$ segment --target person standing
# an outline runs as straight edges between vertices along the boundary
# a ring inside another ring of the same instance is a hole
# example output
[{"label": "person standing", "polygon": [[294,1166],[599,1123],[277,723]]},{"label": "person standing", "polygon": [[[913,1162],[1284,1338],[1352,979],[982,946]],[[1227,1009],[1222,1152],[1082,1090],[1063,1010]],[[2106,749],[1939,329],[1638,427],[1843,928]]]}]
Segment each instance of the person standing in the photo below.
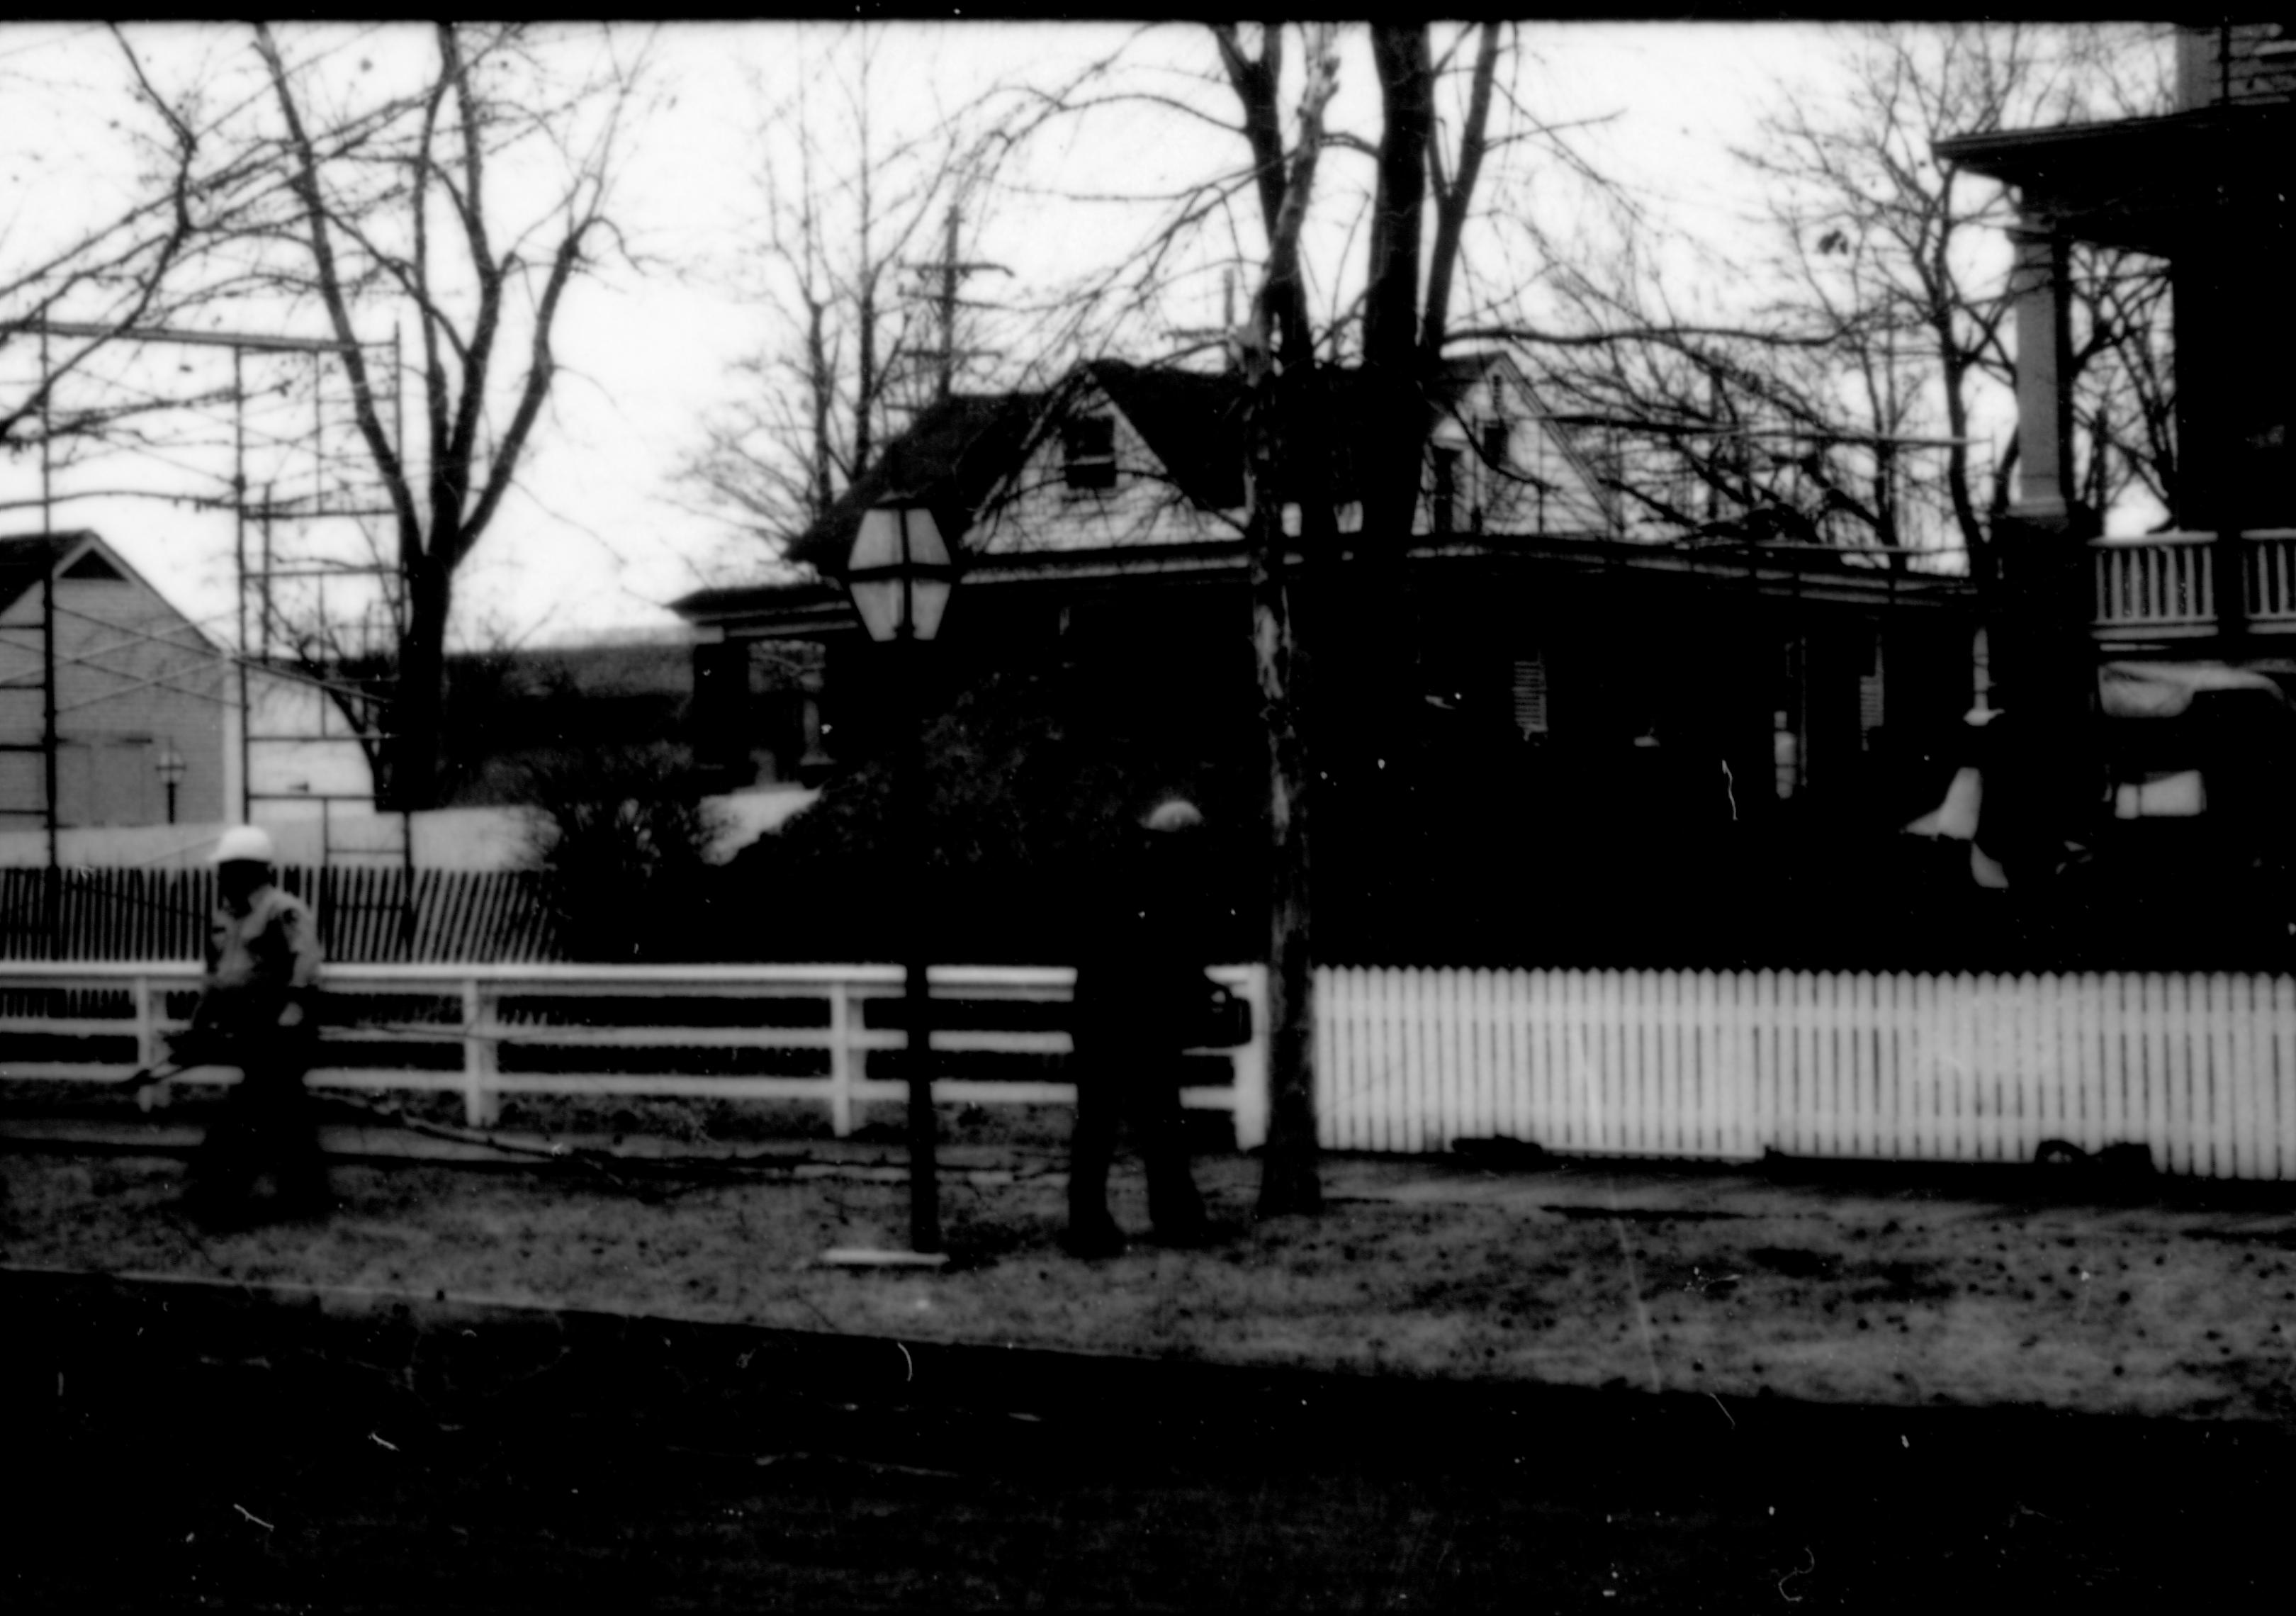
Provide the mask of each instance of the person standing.
[{"label": "person standing", "polygon": [[237,1066],[241,1075],[193,1160],[187,1205],[205,1220],[226,1224],[247,1217],[255,1180],[266,1167],[275,1177],[280,1208],[293,1216],[322,1212],[332,1202],[305,1080],[316,1043],[316,996],[321,972],[321,951],[309,907],[275,884],[272,839],[257,826],[236,826],[226,832],[214,854],[219,903],[211,925],[204,983],[190,1027],[171,1040],[180,1062]]},{"label": "person standing", "polygon": [[1201,812],[1185,798],[1167,797],[1144,815],[1132,833],[1112,883],[1087,924],[1078,967],[1074,1035],[1078,1099],[1070,1150],[1067,1246],[1078,1256],[1105,1256],[1122,1251],[1126,1238],[1107,1208],[1107,1184],[1120,1121],[1130,1117],[1146,1170],[1152,1225],[1160,1243],[1197,1244],[1209,1234],[1204,1207],[1190,1170],[1180,1097],[1181,1056],[1216,989],[1205,972],[1209,936],[1203,821]]}]

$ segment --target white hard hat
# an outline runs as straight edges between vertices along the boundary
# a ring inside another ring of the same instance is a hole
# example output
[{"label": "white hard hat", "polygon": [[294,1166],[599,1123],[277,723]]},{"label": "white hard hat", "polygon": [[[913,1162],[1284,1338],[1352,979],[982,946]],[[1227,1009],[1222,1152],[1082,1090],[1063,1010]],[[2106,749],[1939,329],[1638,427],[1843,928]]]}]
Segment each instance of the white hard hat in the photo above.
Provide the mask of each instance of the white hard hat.
[{"label": "white hard hat", "polygon": [[268,865],[275,861],[274,842],[266,832],[253,825],[239,825],[227,830],[218,841],[211,859],[217,865],[237,862],[258,863]]},{"label": "white hard hat", "polygon": [[1144,829],[1154,832],[1175,832],[1194,828],[1202,824],[1202,816],[1198,808],[1185,798],[1175,796],[1160,800],[1141,818],[1140,823]]}]

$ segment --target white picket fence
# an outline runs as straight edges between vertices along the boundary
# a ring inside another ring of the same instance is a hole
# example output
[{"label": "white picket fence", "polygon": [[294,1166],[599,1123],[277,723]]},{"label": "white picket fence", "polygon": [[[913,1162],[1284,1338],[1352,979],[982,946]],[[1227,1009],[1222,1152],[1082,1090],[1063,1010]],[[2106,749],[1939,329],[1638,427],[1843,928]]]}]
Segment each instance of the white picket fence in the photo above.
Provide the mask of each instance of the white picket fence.
[{"label": "white picket fence", "polygon": [[2059,1138],[2084,1149],[2141,1142],[2166,1171],[2246,1179],[2296,1177],[2296,980],[2283,976],[2118,973],[2003,977],[1863,973],[1339,969],[1319,978],[1318,1132],[1326,1148],[1408,1152],[1443,1150],[1458,1137],[1513,1136],[1559,1153],[1726,1161],[1756,1159],[1767,1148],[1800,1156],[1980,1162],[2030,1160],[2042,1141]]},{"label": "white picket fence", "polygon": [[[904,992],[900,968],[879,965],[763,965],[607,967],[550,964],[331,966],[326,976],[330,1025],[310,1080],[320,1088],[460,1094],[472,1125],[491,1125],[505,1095],[642,1096],[819,1103],[840,1137],[857,1128],[864,1105],[905,1100],[905,1081],[871,1072],[871,1054],[902,1050],[906,1037],[884,1013]],[[0,1079],[113,1081],[162,1058],[164,1033],[186,1016],[200,972],[180,961],[124,964],[23,963],[0,965]],[[937,1009],[931,1047],[945,1059],[933,1087],[938,1102],[985,1104],[1072,1104],[1073,1084],[1041,1075],[1072,1047],[1062,1011],[1073,996],[1072,968],[934,966],[928,974]],[[1224,966],[1210,973],[1250,1003],[1259,1040],[1240,1049],[1198,1053],[1198,1065],[1220,1078],[1183,1088],[1184,1104],[1232,1112],[1239,1147],[1255,1147],[1265,1138],[1265,971],[1258,966]],[[227,1082],[230,1073],[201,1068],[182,1081]],[[961,1064],[983,1072],[972,1077],[946,1075]]]}]

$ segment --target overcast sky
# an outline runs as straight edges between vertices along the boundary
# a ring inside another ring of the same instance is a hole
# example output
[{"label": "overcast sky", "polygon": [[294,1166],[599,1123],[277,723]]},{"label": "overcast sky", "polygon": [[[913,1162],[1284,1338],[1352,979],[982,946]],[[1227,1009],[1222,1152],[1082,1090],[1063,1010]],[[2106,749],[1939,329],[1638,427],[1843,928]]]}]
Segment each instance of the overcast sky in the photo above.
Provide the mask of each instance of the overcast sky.
[{"label": "overcast sky", "polygon": [[[765,316],[721,283],[744,253],[743,222],[754,210],[759,102],[789,94],[808,65],[808,35],[789,25],[671,25],[656,41],[658,85],[669,94],[642,127],[621,185],[619,217],[649,262],[643,275],[621,267],[570,298],[556,345],[566,369],[521,484],[463,573],[457,620],[462,638],[567,639],[673,626],[665,603],[702,581],[739,575],[747,554],[675,479],[704,413],[730,396],[730,363],[774,337]],[[1583,151],[1686,231],[1726,242],[1752,211],[1724,155],[1786,80],[1808,74],[1824,52],[1824,30],[1808,26],[1546,24],[1531,27],[1540,103],[1558,120],[1609,119],[1578,134]],[[90,86],[117,83],[116,45],[84,25],[0,27],[0,262],[21,251],[38,224],[126,183],[106,144],[112,111]],[[880,80],[889,117],[914,122],[1000,78],[1042,77],[1105,52],[1131,31],[1101,25],[892,25]],[[84,500],[58,510],[58,527],[95,527],[191,613],[227,627],[234,595],[229,521],[152,500]],[[1236,159],[1216,137],[1137,114],[1101,119],[1043,148],[1029,174],[1049,186],[1136,184]],[[982,254],[1013,268],[1005,295],[1018,297],[1090,268],[1123,234],[1108,213],[1005,201],[995,212]],[[157,78],[249,64],[244,29],[182,27],[134,32]],[[214,450],[137,473],[159,490],[228,475],[228,456]],[[1141,47],[1181,65],[1217,66],[1201,30],[1179,29]],[[0,498],[37,496],[37,461],[0,462]],[[1358,56],[1343,82],[1342,124],[1376,105]],[[9,512],[0,531],[35,528],[35,512]]]}]

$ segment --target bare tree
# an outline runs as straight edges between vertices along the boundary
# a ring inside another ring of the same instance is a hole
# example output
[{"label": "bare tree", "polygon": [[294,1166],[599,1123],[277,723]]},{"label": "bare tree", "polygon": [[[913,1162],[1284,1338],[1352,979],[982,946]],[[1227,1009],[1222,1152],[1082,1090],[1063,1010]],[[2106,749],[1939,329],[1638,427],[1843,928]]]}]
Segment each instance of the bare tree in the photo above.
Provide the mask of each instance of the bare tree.
[{"label": "bare tree", "polygon": [[[1964,552],[1982,577],[1993,515],[2005,506],[2018,454],[2003,405],[2015,378],[2000,246],[2015,210],[1999,184],[1939,165],[1931,150],[1943,137],[2158,110],[2167,91],[2159,53],[2128,31],[2014,25],[1875,28],[1857,36],[1825,83],[1798,86],[1738,158],[1767,198],[1771,248],[1740,278],[1770,289],[1741,310],[1737,326],[1698,328],[1681,319],[1649,258],[1630,253],[1572,287],[1582,325],[1611,337],[1557,356],[1551,390],[1644,447],[1618,469],[1621,490],[1652,519],[1677,530],[1705,525],[1806,541]],[[2174,480],[2173,407],[2163,357],[2165,268],[2137,254],[2085,245],[2076,250],[2073,319],[2082,485],[2100,510],[2136,486],[2164,498]]]},{"label": "bare tree", "polygon": [[[1288,131],[1282,101],[1284,32],[1270,24],[1250,39],[1234,25],[1214,25],[1215,40],[1240,114],[1266,247],[1244,356],[1247,521],[1256,658],[1269,758],[1271,1117],[1259,1206],[1262,1216],[1315,1211],[1321,1204],[1316,1155],[1312,867],[1308,831],[1313,666],[1289,569],[1286,504],[1299,511],[1299,548],[1311,572],[1330,567],[1338,542],[1336,463],[1352,455],[1372,547],[1398,555],[1411,533],[1463,239],[1484,156],[1503,30],[1495,23],[1456,34],[1447,62],[1469,37],[1474,41],[1464,113],[1449,146],[1438,116],[1438,62],[1426,24],[1374,24],[1370,49],[1382,110],[1379,140],[1369,144],[1375,173],[1359,310],[1362,376],[1342,395],[1319,357],[1333,343],[1312,329],[1302,248],[1325,147],[1344,145],[1326,126],[1341,66],[1337,31],[1327,24],[1302,27],[1300,86]],[[1422,280],[1423,218],[1432,205],[1435,239],[1428,273]]]},{"label": "bare tree", "polygon": [[[1331,24],[1210,24],[1217,70],[1207,74],[1169,33],[1145,31],[1057,87],[1016,89],[999,135],[1017,146],[1054,122],[1105,111],[1145,118],[1143,127],[1215,131],[1242,160],[1197,174],[1063,198],[1152,223],[1127,239],[1120,260],[1045,299],[1037,338],[1048,364],[1139,343],[1144,326],[1185,344],[1172,358],[1223,346],[1243,386],[1241,423],[1251,630],[1267,768],[1271,1117],[1259,1202],[1262,1216],[1313,1211],[1321,1204],[1316,1154],[1311,789],[1344,770],[1345,737],[1316,721],[1327,653],[1335,670],[1364,663],[1344,601],[1377,598],[1377,585],[1349,574],[1399,563],[1419,505],[1438,378],[1457,322],[1519,318],[1523,283],[1484,239],[1497,222],[1481,209],[1494,154],[1536,139],[1556,143],[1513,82],[1514,31],[1501,25],[1377,25],[1365,37]],[[1342,74],[1362,44],[1378,94],[1376,124],[1365,130],[1335,124]],[[1241,328],[1203,332],[1204,291],[1241,272],[1251,287],[1250,313]],[[1339,565],[1343,501],[1360,501],[1370,562]]]},{"label": "bare tree", "polygon": [[[611,33],[598,37],[591,63],[566,79],[552,45],[524,26],[437,25],[432,62],[415,83],[367,94],[295,59],[266,24],[254,35],[279,125],[263,139],[280,162],[292,202],[254,239],[280,291],[316,301],[344,351],[359,440],[392,509],[390,548],[404,586],[394,599],[396,675],[386,794],[397,807],[430,807],[435,798],[443,711],[446,636],[456,574],[510,494],[558,372],[552,339],[570,287],[619,243],[608,213],[615,167],[644,61]],[[411,443],[399,441],[359,339],[363,321],[388,309],[412,321],[420,406]]]},{"label": "bare tree", "polygon": [[23,380],[0,391],[0,444],[12,453],[37,445],[60,463],[78,447],[131,441],[150,418],[202,402],[159,387],[118,388],[97,365],[140,332],[188,320],[196,310],[230,298],[239,288],[232,279],[184,273],[212,240],[236,226],[268,189],[262,163],[246,152],[229,148],[217,131],[237,108],[213,105],[199,95],[165,94],[127,35],[115,25],[108,30],[117,51],[128,109],[110,120],[125,143],[116,159],[136,168],[130,200],[117,210],[58,237],[39,237],[35,227],[48,217],[81,218],[68,197],[51,196],[0,232],[0,349]]},{"label": "bare tree", "polygon": [[[1214,26],[1222,61],[1236,94],[1253,158],[1267,243],[1266,265],[1253,304],[1251,337],[1244,345],[1244,457],[1253,643],[1268,753],[1267,832],[1270,863],[1270,1117],[1259,1203],[1261,1216],[1316,1211],[1322,1204],[1316,1158],[1314,1097],[1314,992],[1304,706],[1309,667],[1292,618],[1283,518],[1288,470],[1308,483],[1316,462],[1298,426],[1314,400],[1316,359],[1302,283],[1300,236],[1316,190],[1327,109],[1338,88],[1336,29],[1321,23],[1303,29],[1304,80],[1298,101],[1296,135],[1286,149],[1280,102],[1283,33],[1263,28],[1256,52],[1233,25]],[[1302,539],[1312,542],[1308,521],[1327,531],[1332,521],[1327,501],[1301,503]]]},{"label": "bare tree", "polygon": [[801,58],[796,91],[766,111],[758,126],[759,214],[741,286],[778,333],[734,365],[744,393],[703,425],[704,441],[682,470],[711,506],[777,552],[819,519],[919,408],[950,391],[968,368],[959,286],[968,267],[962,252],[981,222],[964,216],[979,194],[980,151],[964,132],[962,110],[916,132],[885,129],[884,31],[857,23]]}]

